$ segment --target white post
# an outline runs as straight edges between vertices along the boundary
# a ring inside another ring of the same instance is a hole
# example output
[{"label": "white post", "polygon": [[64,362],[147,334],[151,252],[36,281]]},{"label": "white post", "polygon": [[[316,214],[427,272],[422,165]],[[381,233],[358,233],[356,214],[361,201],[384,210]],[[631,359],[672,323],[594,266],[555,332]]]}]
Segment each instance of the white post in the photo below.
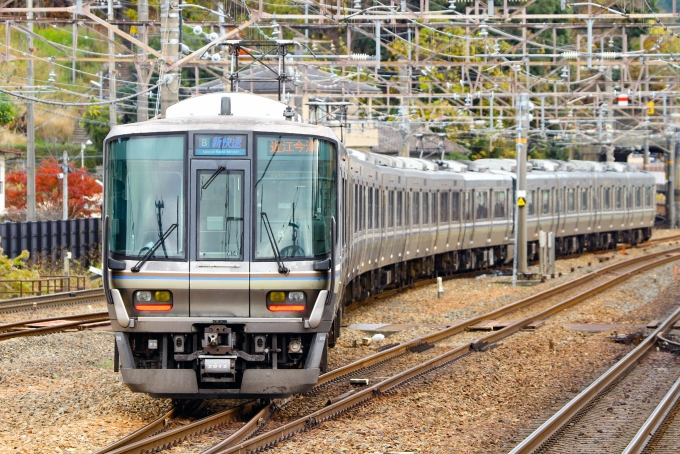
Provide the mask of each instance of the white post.
[{"label": "white post", "polygon": [[63,152],[63,167],[62,165],[63,173],[63,181],[62,210],[62,220],[68,220],[68,159],[67,152],[65,149]]},{"label": "white post", "polygon": [[539,233],[539,261],[540,275],[542,279],[546,272],[546,265],[545,261],[546,255],[546,250],[547,236],[545,231],[541,230]]},{"label": "white post", "polygon": [[555,232],[549,232],[548,235],[549,260],[549,265],[551,278],[555,278]]}]

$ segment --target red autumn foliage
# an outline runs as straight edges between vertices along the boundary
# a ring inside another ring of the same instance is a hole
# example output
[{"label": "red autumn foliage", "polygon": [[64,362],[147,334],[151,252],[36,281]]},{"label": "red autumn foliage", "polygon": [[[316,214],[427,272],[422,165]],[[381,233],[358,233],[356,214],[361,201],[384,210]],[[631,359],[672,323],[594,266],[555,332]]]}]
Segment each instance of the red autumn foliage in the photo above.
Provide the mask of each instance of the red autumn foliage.
[{"label": "red autumn foliage", "polygon": [[[68,211],[70,219],[90,217],[101,212],[100,205],[102,188],[84,168],[76,169],[71,165],[71,172],[68,176]],[[54,157],[42,161],[36,170],[36,200],[37,210],[46,213],[53,213],[59,216],[47,216],[56,219],[61,219],[63,181],[56,176],[63,171],[60,165]],[[6,175],[6,205],[8,212],[13,211],[18,212],[25,211],[27,203],[26,199],[27,193],[26,185],[27,177],[25,169],[20,171],[9,171]]]}]

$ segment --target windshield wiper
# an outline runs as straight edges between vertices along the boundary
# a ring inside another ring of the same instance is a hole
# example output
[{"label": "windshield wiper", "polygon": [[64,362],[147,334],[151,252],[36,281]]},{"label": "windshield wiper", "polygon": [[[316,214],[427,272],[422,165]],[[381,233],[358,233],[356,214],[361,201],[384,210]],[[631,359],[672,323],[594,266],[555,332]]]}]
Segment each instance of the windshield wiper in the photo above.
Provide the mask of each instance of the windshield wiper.
[{"label": "windshield wiper", "polygon": [[165,239],[170,235],[174,229],[178,227],[177,223],[171,225],[168,229],[163,235],[152,247],[138,263],[133,267],[131,269],[132,272],[139,272],[141,267],[155,252],[158,247],[162,244],[164,244]]},{"label": "windshield wiper", "polygon": [[213,174],[208,180],[201,188],[203,190],[207,189],[208,187],[220,173],[226,169],[226,167],[224,166],[220,166]]},{"label": "windshield wiper", "polygon": [[274,235],[267,215],[265,212],[261,212],[261,217],[264,221],[265,229],[271,245],[276,260],[278,265],[278,272],[285,275],[289,275],[289,270],[284,264],[281,258],[280,252],[276,243]]}]

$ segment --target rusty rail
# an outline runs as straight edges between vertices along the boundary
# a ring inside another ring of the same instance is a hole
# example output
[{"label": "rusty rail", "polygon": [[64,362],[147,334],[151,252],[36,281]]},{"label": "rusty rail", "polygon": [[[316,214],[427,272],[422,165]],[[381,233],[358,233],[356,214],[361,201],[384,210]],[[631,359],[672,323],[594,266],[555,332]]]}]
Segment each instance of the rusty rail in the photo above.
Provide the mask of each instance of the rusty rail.
[{"label": "rusty rail", "polygon": [[[103,322],[109,322],[108,312],[95,312],[95,313],[66,316],[29,320],[0,325],[0,341],[18,337],[32,336],[60,332],[70,328],[75,328],[82,325]],[[61,321],[65,322],[57,324],[40,327],[31,327],[29,326],[49,322],[55,322]],[[19,329],[24,326],[26,329]]]}]

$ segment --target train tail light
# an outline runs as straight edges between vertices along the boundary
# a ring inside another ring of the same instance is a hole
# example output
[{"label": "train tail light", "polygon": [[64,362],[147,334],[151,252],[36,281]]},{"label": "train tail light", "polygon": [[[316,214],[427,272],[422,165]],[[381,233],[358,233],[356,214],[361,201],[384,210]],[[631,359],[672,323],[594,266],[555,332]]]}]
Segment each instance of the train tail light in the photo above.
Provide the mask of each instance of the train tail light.
[{"label": "train tail light", "polygon": [[153,291],[143,290],[135,292],[134,297],[134,308],[138,311],[162,312],[171,310],[173,306],[172,295],[170,291],[165,290]]}]

